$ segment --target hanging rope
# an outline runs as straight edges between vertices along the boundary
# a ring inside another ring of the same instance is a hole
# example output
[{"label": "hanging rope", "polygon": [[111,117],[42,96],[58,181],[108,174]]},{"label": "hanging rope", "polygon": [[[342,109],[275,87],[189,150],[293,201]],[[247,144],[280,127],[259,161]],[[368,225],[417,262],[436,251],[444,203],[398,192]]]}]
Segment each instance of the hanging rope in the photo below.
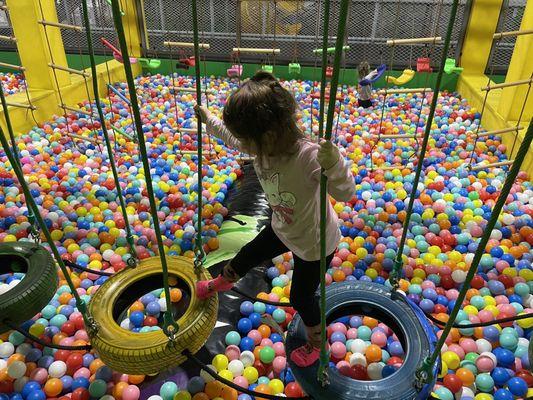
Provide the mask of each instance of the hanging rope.
[{"label": "hanging rope", "polygon": [[[326,327],[326,317],[325,313],[326,305],[326,284],[325,280],[326,268],[326,216],[328,199],[327,192],[327,178],[324,174],[324,170],[321,168],[320,191],[320,291],[321,327],[321,340],[320,363],[318,370],[318,379],[323,386],[328,383],[327,369],[329,358],[326,346],[327,342]],[[337,90],[339,78],[339,73],[342,55],[348,10],[349,0],[341,0],[340,13],[338,24],[333,71],[331,79],[329,101],[325,131],[322,117],[320,120],[319,129],[319,137],[328,141],[331,140]],[[322,75],[320,99],[320,113],[322,116],[324,105],[326,73],[327,52],[329,24],[329,1],[327,1],[324,12],[324,31],[322,57],[323,62],[322,69]]]},{"label": "hanging rope", "polygon": [[[492,232],[499,218],[501,212],[509,194],[512,186],[517,176],[522,163],[526,156],[529,148],[533,140],[533,120],[529,125],[528,129],[518,151],[515,159],[509,172],[496,202],[491,212],[491,215],[478,245],[464,283],[458,295],[453,309],[449,316],[448,322],[444,328],[432,354],[424,360],[423,364],[417,372],[417,378],[426,383],[430,381],[432,377],[432,366],[436,361],[439,355],[447,337],[451,330],[458,314],[461,308],[467,292],[470,287],[470,283],[476,273],[480,261],[485,252],[486,247]],[[454,3],[456,6],[457,0]]]},{"label": "hanging rope", "polygon": [[405,246],[410,220],[413,212],[414,202],[420,179],[423,166],[423,162],[427,149],[432,125],[443,75],[444,73],[445,60],[448,53],[454,23],[457,11],[459,0],[454,0],[452,4],[445,40],[439,70],[437,76],[433,94],[431,106],[426,125],[417,165],[411,193],[410,192],[409,201],[402,230],[402,234],[394,263],[394,267],[389,276],[394,292],[399,286],[399,281],[403,265],[403,250]]},{"label": "hanging rope", "polygon": [[172,315],[172,308],[170,299],[169,278],[168,269],[159,222],[150,169],[142,123],[134,79],[131,67],[128,46],[126,40],[120,11],[119,0],[111,0],[113,17],[123,58],[123,62],[130,98],[134,121],[137,132],[138,143],[146,181],[146,188],[150,206],[159,255],[161,262],[165,300],[167,308],[163,316],[163,331],[172,342],[176,339],[179,327]]},{"label": "hanging rope", "polygon": [[[197,115],[197,124],[198,128],[197,132],[198,152],[198,184],[197,215],[197,234],[195,244],[195,253],[196,257],[194,263],[195,271],[198,275],[201,271],[205,257],[205,252],[203,248],[202,233],[202,217],[201,219],[203,205],[202,190],[203,164],[202,149],[203,145],[202,134],[202,120]],[[197,4],[196,0],[191,0],[192,6],[193,37],[194,47],[195,69],[196,92],[197,100],[197,105],[201,107],[202,101],[201,95],[202,97],[200,62],[199,33],[198,27]]]},{"label": "hanging rope", "polygon": [[93,86],[94,98],[99,117],[104,138],[107,150],[111,169],[123,218],[124,218],[126,233],[126,238],[131,256],[128,260],[128,265],[132,267],[136,265],[138,257],[136,253],[132,231],[129,222],[124,198],[113,154],[112,146],[109,137],[107,129],[107,122],[101,106],[99,93],[97,72],[94,51],[92,41],[92,35],[89,18],[87,0],[82,0],[83,20],[86,34],[91,67],[91,73]]}]

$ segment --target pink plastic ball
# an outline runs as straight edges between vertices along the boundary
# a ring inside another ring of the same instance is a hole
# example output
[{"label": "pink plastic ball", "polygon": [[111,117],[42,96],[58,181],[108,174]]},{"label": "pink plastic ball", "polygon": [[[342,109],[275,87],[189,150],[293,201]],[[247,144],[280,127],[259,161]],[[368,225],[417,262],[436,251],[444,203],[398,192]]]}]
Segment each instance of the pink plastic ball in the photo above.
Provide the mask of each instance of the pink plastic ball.
[{"label": "pink plastic ball", "polygon": [[476,360],[476,368],[477,366],[479,372],[490,372],[494,369],[495,365],[493,361],[490,357],[484,355],[480,355]]},{"label": "pink plastic ball", "polygon": [[350,328],[349,330],[348,328],[346,335],[347,339],[357,339],[358,333],[357,329],[355,328]]},{"label": "pink plastic ball", "polygon": [[490,311],[486,310],[482,310],[480,311],[479,311],[478,315],[477,315],[481,322],[489,322],[493,320],[494,319],[494,315]]},{"label": "pink plastic ball", "polygon": [[30,380],[36,381],[37,382],[41,384],[45,383],[48,377],[48,373],[46,369],[44,368],[37,368],[31,372],[30,376]]},{"label": "pink plastic ball", "polygon": [[475,352],[477,351],[477,347],[476,343],[473,339],[469,338],[464,338],[460,339],[459,344],[465,353]]},{"label": "pink plastic ball", "polygon": [[333,257],[332,261],[331,262],[331,266],[335,268],[340,267],[342,263],[342,260],[338,257]]},{"label": "pink plastic ball", "polygon": [[330,326],[332,332],[341,332],[346,335],[347,331],[347,329],[346,325],[340,322],[337,322],[333,324]]},{"label": "pink plastic ball", "polygon": [[371,336],[371,343],[376,345],[380,347],[384,347],[387,343],[387,335],[381,331],[375,331]]},{"label": "pink plastic ball", "polygon": [[86,378],[88,379],[91,375],[90,370],[87,368],[84,367],[79,369],[73,374],[73,378],[75,379],[81,377]]},{"label": "pink plastic ball", "polygon": [[285,356],[285,348],[283,343],[281,342],[277,342],[273,344],[272,347],[274,349],[276,356]]},{"label": "pink plastic ball", "polygon": [[249,332],[247,336],[251,339],[253,340],[255,345],[259,345],[261,343],[262,337],[261,333],[257,330],[254,329]]},{"label": "pink plastic ball", "polygon": [[337,359],[343,359],[346,354],[346,346],[341,342],[333,342],[335,343],[331,344],[330,350],[333,357]]},{"label": "pink plastic ball", "polygon": [[275,357],[272,364],[274,372],[277,374],[281,373],[285,368],[286,366],[286,358],[282,356],[279,356]]},{"label": "pink plastic ball", "polygon": [[139,388],[135,385],[128,385],[123,391],[122,395],[122,399],[125,400],[138,400],[140,396],[140,392]]},{"label": "pink plastic ball", "polygon": [[237,385],[241,387],[248,388],[249,384],[247,379],[243,376],[238,376],[233,379],[233,382]]},{"label": "pink plastic ball", "polygon": [[273,343],[269,338],[263,338],[261,341],[260,346],[265,347],[272,347]]},{"label": "pink plastic ball", "polygon": [[239,347],[235,345],[230,345],[226,347],[225,353],[226,357],[231,361],[237,359],[239,359],[241,353]]}]

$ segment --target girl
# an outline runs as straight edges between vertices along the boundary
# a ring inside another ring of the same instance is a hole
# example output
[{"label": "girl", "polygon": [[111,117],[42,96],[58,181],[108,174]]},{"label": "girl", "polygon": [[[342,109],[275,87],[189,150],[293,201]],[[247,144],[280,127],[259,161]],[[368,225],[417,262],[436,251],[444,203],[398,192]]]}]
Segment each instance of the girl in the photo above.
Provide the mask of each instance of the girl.
[{"label": "girl", "polygon": [[[260,232],[255,239],[243,247],[235,257],[224,268],[222,274],[213,280],[198,282],[198,294],[200,298],[207,298],[216,292],[229,290],[237,280],[258,264],[290,250],[293,254],[294,264],[290,300],[293,307],[300,315],[307,329],[308,343],[292,353],[291,358],[297,365],[304,367],[312,364],[319,358],[320,334],[320,312],[318,299],[314,296],[320,282],[319,188],[321,166],[328,178],[328,192],[339,201],[349,201],[355,193],[353,176],[336,146],[327,140],[319,145],[306,140],[297,125],[295,116],[297,105],[293,96],[283,88],[272,74],[260,71],[229,97],[223,112],[223,122],[214,116],[204,107],[196,107],[197,114],[207,126],[207,132],[221,139],[228,145],[255,156],[254,167],[273,212],[271,224]],[[329,265],[340,238],[337,217],[330,202],[328,202],[327,215],[327,261]]]},{"label": "girl", "polygon": [[359,80],[358,89],[358,107],[368,108],[372,106],[371,97],[372,99],[372,85],[370,82],[378,73],[377,68],[370,72],[370,64],[366,61],[364,61],[359,64],[358,69]]}]

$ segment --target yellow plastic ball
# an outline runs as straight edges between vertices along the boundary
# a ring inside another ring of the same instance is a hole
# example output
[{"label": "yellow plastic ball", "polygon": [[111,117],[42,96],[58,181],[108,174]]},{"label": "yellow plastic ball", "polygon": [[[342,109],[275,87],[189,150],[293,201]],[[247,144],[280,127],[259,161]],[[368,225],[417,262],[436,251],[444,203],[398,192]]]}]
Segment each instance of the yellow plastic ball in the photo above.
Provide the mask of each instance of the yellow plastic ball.
[{"label": "yellow plastic ball", "polygon": [[218,372],[223,371],[221,370],[227,369],[229,362],[228,358],[223,354],[217,354],[213,359],[211,364],[215,367]]},{"label": "yellow plastic ball", "polygon": [[284,387],[284,386],[283,382],[279,379],[272,379],[268,384],[272,391],[272,394],[277,395],[275,394],[283,393]]},{"label": "yellow plastic ball", "polygon": [[246,378],[250,385],[256,382],[258,378],[258,372],[256,368],[251,366],[249,366],[245,368],[243,372],[243,376]]},{"label": "yellow plastic ball", "polygon": [[[516,322],[520,327],[524,329],[528,329],[533,328],[533,317],[529,318],[518,320]],[[525,312],[522,312],[517,315],[521,315],[525,314]]]},{"label": "yellow plastic ball", "polygon": [[218,375],[227,380],[232,381],[234,378],[233,373],[230,371],[226,369],[222,369],[224,370],[219,371]]},{"label": "yellow plastic ball", "polygon": [[442,354],[442,361],[447,364],[448,369],[456,370],[459,366],[461,361],[458,355],[455,353],[451,351],[447,351]]}]

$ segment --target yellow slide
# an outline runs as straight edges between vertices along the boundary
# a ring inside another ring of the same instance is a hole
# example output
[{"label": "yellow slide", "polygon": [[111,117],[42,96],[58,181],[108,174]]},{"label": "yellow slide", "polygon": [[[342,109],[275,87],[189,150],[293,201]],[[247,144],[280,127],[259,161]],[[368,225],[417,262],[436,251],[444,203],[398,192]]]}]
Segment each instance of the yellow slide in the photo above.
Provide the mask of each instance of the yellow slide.
[{"label": "yellow slide", "polygon": [[399,77],[387,76],[386,77],[387,82],[396,85],[403,85],[407,83],[413,79],[415,74],[415,71],[410,69],[405,69],[401,75]]}]

